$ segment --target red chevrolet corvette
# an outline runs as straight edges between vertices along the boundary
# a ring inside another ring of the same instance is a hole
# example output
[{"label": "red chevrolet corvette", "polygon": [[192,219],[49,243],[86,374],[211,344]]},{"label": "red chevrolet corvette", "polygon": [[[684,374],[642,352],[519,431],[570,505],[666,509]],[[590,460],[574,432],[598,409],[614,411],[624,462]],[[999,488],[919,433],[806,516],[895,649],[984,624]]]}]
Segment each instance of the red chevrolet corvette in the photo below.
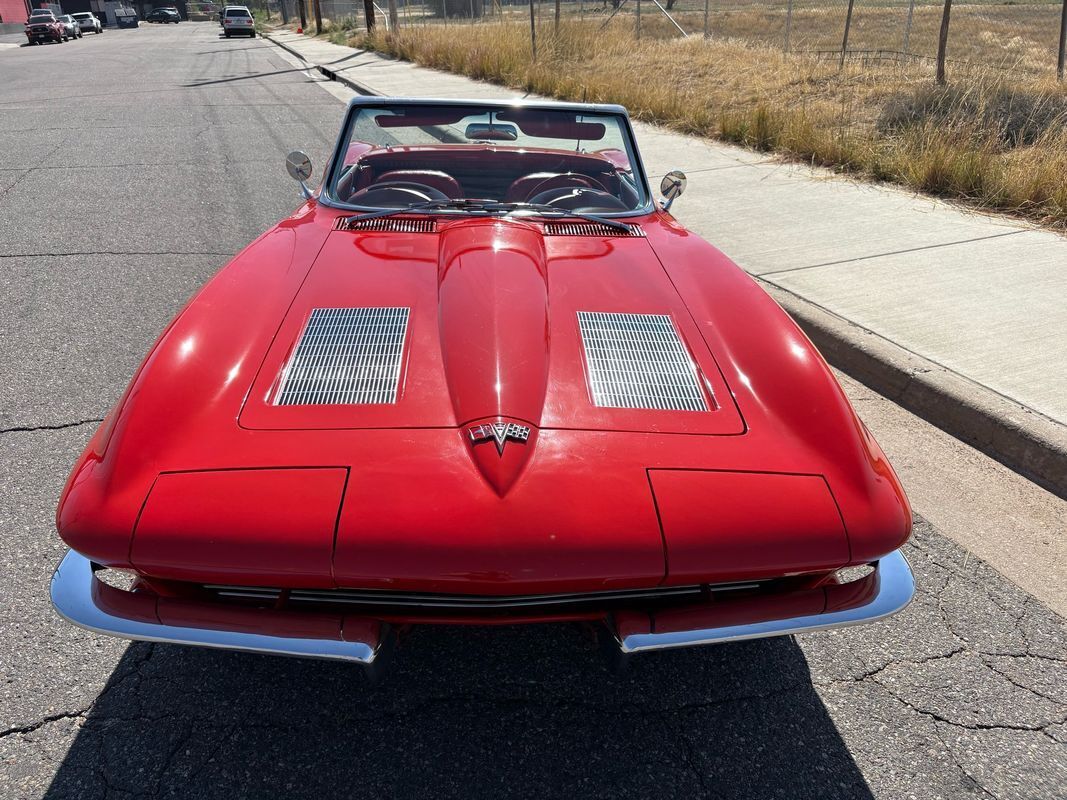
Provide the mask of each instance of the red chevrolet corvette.
[{"label": "red chevrolet corvette", "polygon": [[90,630],[136,639],[380,664],[398,633],[418,624],[587,623],[616,654],[793,633],[882,619],[906,606],[915,588],[900,548],[910,534],[910,508],[894,472],[817,351],[787,315],[740,268],[674,220],[668,209],[686,185],[682,173],[668,173],[654,201],[625,109],[603,105],[357,98],[351,101],[337,146],[316,193],[305,185],[312,165],[301,152],[287,159],[307,201],[238,254],[167,327],[73,469],[57,510],[57,531],[70,548],[51,581],[52,600],[63,617]]}]

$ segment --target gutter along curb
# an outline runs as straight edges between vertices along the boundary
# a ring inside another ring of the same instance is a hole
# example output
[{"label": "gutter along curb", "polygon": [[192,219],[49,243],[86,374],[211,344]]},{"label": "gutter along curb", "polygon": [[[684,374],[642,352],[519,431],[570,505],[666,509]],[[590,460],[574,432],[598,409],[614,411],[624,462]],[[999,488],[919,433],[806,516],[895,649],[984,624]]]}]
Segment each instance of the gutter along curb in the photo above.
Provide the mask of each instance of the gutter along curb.
[{"label": "gutter along curb", "polygon": [[[766,280],[752,277],[792,316],[826,358],[834,366],[909,411],[995,459],[1061,497],[1067,498],[1067,427],[1048,418],[946,368],[909,351],[887,339]],[[331,80],[339,81],[361,95],[375,96],[382,94],[327,67],[311,64],[302,52],[266,33],[263,37],[290,53]]]},{"label": "gutter along curb", "polygon": [[923,419],[990,456],[1061,497],[1067,498],[1067,427],[958,374],[909,351],[887,339],[770,282],[756,278],[757,282],[793,317],[830,364]]}]

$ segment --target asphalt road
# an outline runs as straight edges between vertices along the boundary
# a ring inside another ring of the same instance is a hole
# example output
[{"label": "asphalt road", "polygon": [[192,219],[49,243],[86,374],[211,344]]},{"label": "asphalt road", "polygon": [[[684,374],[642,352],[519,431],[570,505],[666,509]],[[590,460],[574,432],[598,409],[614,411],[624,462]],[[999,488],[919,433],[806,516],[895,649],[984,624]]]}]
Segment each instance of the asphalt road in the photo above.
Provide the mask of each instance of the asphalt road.
[{"label": "asphalt road", "polygon": [[0,48],[0,525],[6,544],[0,551],[0,798],[188,797],[444,797],[1057,798],[1067,787],[1067,631],[1061,618],[920,519],[908,552],[921,588],[913,605],[890,621],[862,628],[644,656],[620,677],[607,674],[591,644],[571,627],[492,629],[422,628],[403,641],[386,684],[371,690],[357,670],[332,664],[128,643],[87,634],[56,619],[47,601],[47,580],[63,549],[53,530],[54,505],[70,465],[155,336],[195,289],[233,253],[298,204],[298,192],[282,166],[286,151],[302,146],[321,166],[341,119],[342,105],[264,40],[221,40],[213,23],[120,30],[58,46]]}]

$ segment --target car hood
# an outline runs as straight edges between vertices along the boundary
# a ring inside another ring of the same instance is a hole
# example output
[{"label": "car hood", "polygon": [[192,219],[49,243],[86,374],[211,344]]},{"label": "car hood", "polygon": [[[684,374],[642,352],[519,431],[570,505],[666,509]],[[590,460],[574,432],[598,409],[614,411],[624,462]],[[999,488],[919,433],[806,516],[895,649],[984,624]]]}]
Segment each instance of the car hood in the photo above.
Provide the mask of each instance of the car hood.
[{"label": "car hood", "polygon": [[[729,582],[864,563],[894,549],[907,535],[910,514],[898,481],[816,350],[766,293],[710,245],[663,217],[642,218],[635,233],[579,223],[551,225],[516,220],[373,220],[375,230],[348,230],[310,204],[250,245],[196,296],[161,337],[76,466],[57,512],[57,527],[71,546],[102,564],[125,565],[162,579],[286,586],[336,586],[494,593],[576,591],[673,583]],[[371,356],[355,363],[345,355],[354,340]],[[695,393],[678,400],[686,375]],[[299,380],[319,379],[311,397]]]},{"label": "car hood", "polygon": [[744,432],[744,423],[714,356],[645,236],[639,234],[552,235],[553,226],[508,220],[465,220],[417,233],[332,231],[287,311],[252,384],[239,418],[242,428],[265,429],[444,428],[505,419],[536,429],[613,430],[732,435]]}]

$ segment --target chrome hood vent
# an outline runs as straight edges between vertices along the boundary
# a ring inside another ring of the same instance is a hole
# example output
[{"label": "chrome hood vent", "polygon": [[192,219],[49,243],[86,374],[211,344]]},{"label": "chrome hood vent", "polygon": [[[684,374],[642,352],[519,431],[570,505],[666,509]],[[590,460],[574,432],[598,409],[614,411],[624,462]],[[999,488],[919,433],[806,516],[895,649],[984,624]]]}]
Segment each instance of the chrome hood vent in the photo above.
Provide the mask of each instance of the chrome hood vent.
[{"label": "chrome hood vent", "polygon": [[627,225],[627,230],[623,230],[614,226],[600,223],[586,222],[549,222],[544,224],[544,235],[549,236],[585,236],[608,237],[645,237],[644,231],[638,226],[634,225]]},{"label": "chrome hood vent", "polygon": [[394,307],[374,308],[314,308],[302,333],[293,355],[284,369],[274,404],[282,405],[395,404],[397,397],[402,359],[410,312],[410,308]]},{"label": "chrome hood vent", "polygon": [[434,233],[436,229],[436,222],[433,218],[420,219],[387,217],[382,217],[364,220],[350,221],[349,217],[339,217],[335,224],[335,230],[407,233]]},{"label": "chrome hood vent", "polygon": [[595,405],[605,407],[670,410],[707,411],[708,407],[697,380],[697,370],[668,315],[588,312],[580,311],[577,316],[584,349],[591,393]]}]

